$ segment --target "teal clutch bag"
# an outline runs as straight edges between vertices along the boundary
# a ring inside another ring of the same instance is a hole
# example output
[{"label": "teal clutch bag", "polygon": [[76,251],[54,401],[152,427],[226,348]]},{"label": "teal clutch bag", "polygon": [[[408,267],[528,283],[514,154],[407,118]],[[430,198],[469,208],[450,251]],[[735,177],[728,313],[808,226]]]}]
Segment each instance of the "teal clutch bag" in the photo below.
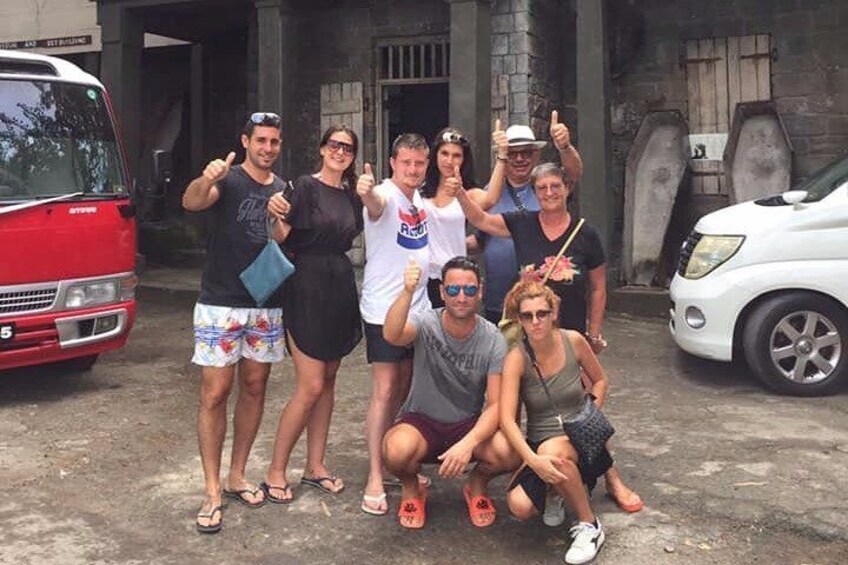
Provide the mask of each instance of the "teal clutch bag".
[{"label": "teal clutch bag", "polygon": [[239,277],[245,287],[256,302],[258,307],[262,307],[271,296],[295,271],[295,267],[282,251],[279,244],[271,238],[271,223],[270,218],[267,225],[269,238],[266,244],[251,264],[240,273]]}]

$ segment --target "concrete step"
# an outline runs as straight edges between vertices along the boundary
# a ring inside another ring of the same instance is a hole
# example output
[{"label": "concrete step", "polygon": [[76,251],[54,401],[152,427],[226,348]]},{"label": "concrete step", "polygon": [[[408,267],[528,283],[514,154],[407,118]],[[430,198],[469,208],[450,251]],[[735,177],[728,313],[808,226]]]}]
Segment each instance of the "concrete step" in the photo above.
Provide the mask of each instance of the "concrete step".
[{"label": "concrete step", "polygon": [[656,287],[634,286],[624,286],[611,291],[608,296],[608,307],[610,311],[642,317],[652,317],[667,318],[670,306],[669,289]]}]

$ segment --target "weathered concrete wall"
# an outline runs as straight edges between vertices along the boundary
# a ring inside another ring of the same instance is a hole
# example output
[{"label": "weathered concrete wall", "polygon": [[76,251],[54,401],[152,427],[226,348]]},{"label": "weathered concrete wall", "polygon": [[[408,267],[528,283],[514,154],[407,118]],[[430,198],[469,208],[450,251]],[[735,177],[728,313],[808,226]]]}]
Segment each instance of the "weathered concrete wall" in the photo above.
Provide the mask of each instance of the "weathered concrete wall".
[{"label": "weathered concrete wall", "polygon": [[848,19],[848,3],[841,0],[734,0],[707,4],[664,0],[645,0],[641,2],[618,2],[612,10],[617,27],[612,34],[634,34],[637,26],[643,26],[641,44],[619,70],[619,77],[614,77],[611,109],[615,162],[614,181],[616,188],[623,186],[623,164],[627,150],[645,113],[652,110],[676,109],[687,115],[687,94],[685,69],[680,66],[681,43],[689,39],[760,34],[770,34],[777,54],[771,65],[772,95],[784,120],[795,151],[793,166],[795,178],[805,177],[843,152],[848,145]]},{"label": "weathered concrete wall", "polygon": [[[686,70],[680,63],[683,43],[689,39],[770,34],[775,56],[771,63],[771,90],[795,151],[793,157],[793,181],[805,177],[844,152],[848,144],[848,4],[842,0],[730,0],[708,3],[660,0],[621,0],[611,3],[608,25],[612,67],[611,126],[613,137],[612,187],[617,198],[615,234],[621,234],[625,159],[642,119],[647,112],[657,110],[678,110],[688,116]],[[688,212],[690,221],[717,205],[726,205],[727,196],[703,194]],[[620,244],[616,242],[611,250],[614,257]]]}]

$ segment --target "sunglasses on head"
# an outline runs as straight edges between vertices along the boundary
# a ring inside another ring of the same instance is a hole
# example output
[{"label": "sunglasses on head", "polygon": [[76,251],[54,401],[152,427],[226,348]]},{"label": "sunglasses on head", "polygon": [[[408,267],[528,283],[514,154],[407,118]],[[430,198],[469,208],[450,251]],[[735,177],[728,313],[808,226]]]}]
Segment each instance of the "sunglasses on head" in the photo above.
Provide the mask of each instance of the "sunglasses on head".
[{"label": "sunglasses on head", "polygon": [[257,125],[270,126],[279,128],[281,125],[281,119],[279,115],[269,112],[254,112],[250,117],[251,122]]},{"label": "sunglasses on head", "polygon": [[536,311],[519,312],[518,317],[523,322],[530,322],[535,319],[541,321],[539,322],[546,320],[552,313],[552,311],[548,309],[544,309]]},{"label": "sunglasses on head", "polygon": [[465,138],[460,134],[454,131],[447,131],[442,134],[441,138],[443,142],[447,143],[451,143],[462,144],[467,142],[466,138]]},{"label": "sunglasses on head", "polygon": [[461,290],[467,297],[474,297],[478,292],[480,288],[476,285],[446,285],[443,287],[446,294],[450,297],[454,297],[458,296]]},{"label": "sunglasses on head", "polygon": [[347,155],[354,155],[354,146],[349,143],[333,139],[329,139],[326,143],[326,146],[332,151],[337,151],[340,149]]}]

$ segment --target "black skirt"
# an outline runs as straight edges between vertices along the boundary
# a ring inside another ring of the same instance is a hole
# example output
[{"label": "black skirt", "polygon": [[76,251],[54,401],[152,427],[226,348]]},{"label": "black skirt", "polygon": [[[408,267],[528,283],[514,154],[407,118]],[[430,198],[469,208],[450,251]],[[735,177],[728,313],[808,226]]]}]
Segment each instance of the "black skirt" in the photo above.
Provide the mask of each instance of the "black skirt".
[{"label": "black skirt", "polygon": [[294,260],[296,272],[286,281],[283,300],[283,322],[287,333],[302,352],[312,358],[325,361],[338,360],[351,352],[362,338],[362,330],[357,291],[353,267],[347,256],[341,253],[299,253]]}]

